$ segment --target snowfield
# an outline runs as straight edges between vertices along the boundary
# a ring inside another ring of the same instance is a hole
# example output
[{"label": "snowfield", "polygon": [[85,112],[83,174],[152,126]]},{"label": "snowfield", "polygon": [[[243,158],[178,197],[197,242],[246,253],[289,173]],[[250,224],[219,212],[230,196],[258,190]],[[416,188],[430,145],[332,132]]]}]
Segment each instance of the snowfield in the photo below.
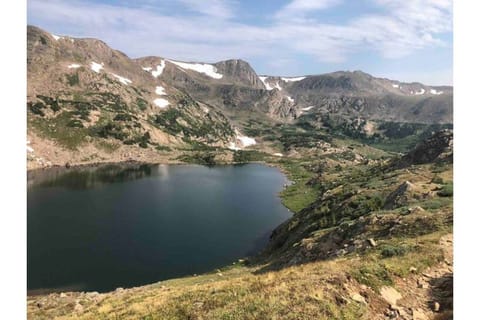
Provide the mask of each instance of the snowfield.
[{"label": "snowfield", "polygon": [[158,95],[167,95],[164,88],[161,86],[157,86],[155,92]]},{"label": "snowfield", "polygon": [[281,153],[275,153],[272,155],[279,157],[283,157],[283,154]]},{"label": "snowfield", "polygon": [[439,95],[443,94],[443,91],[438,91],[434,89],[432,89],[431,88],[430,93],[434,95]]},{"label": "snowfield", "polygon": [[220,79],[224,76],[223,75],[219,73],[217,73],[217,68],[212,65],[208,64],[194,63],[190,63],[180,62],[172,60],[166,60],[184,69],[192,70],[197,72],[202,73],[212,78],[216,79]]},{"label": "snowfield", "polygon": [[165,61],[163,60],[162,59],[160,65],[157,65],[156,70],[151,71],[152,75],[152,76],[156,78],[162,74],[165,67]]},{"label": "snowfield", "polygon": [[91,62],[91,68],[94,72],[99,73],[102,68],[103,70],[103,63],[101,64],[95,62]]},{"label": "snowfield", "polygon": [[62,37],[52,34],[50,35],[57,41],[62,38]]},{"label": "snowfield", "polygon": [[257,144],[256,143],[255,139],[245,136],[237,136],[236,138],[240,141],[243,146],[243,147],[247,147],[253,145]]},{"label": "snowfield", "polygon": [[425,93],[425,89],[422,88],[419,92],[415,92],[415,95],[423,95]]},{"label": "snowfield", "polygon": [[149,72],[152,70],[152,67],[142,67],[143,70]]},{"label": "snowfield", "polygon": [[[249,137],[242,135],[236,128],[235,132],[236,136],[235,138],[235,142],[230,142],[228,146],[229,149],[234,150],[240,150],[243,148],[256,144],[256,142],[254,138]],[[238,144],[236,143],[239,142]]]},{"label": "snowfield", "polygon": [[228,146],[228,149],[236,151],[241,150],[241,148],[236,146],[237,145],[233,142],[230,142]]},{"label": "snowfield", "polygon": [[75,69],[81,67],[81,65],[77,64],[71,64],[67,67],[70,69],[73,69],[71,68]]},{"label": "snowfield", "polygon": [[399,88],[399,85],[397,84],[392,84],[392,87],[395,88]]},{"label": "snowfield", "polygon": [[294,99],[289,96],[287,96],[288,101],[292,103],[296,102],[294,100]]},{"label": "snowfield", "polygon": [[167,107],[169,105],[169,101],[165,99],[161,98],[158,98],[153,101],[156,106],[162,109]]},{"label": "snowfield", "polygon": [[266,90],[268,90],[269,91],[275,89],[269,85],[266,81],[266,79],[269,77],[263,76],[259,76],[259,78],[264,84],[266,88]]},{"label": "snowfield", "polygon": [[123,77],[116,74],[111,73],[113,74],[112,75],[116,78],[122,83],[126,85],[130,84],[131,82],[132,84],[132,81],[128,79]]},{"label": "snowfield", "polygon": [[281,79],[286,82],[293,82],[300,81],[306,78],[307,77],[282,77]]}]

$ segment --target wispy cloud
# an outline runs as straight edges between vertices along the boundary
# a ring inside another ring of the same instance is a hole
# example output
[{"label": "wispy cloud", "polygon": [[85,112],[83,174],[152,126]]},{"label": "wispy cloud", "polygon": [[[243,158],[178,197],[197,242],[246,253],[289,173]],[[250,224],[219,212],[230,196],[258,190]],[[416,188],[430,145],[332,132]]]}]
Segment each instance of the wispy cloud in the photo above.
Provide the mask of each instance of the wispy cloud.
[{"label": "wispy cloud", "polygon": [[232,1],[218,0],[204,0],[200,1],[196,0],[178,0],[182,3],[189,9],[200,13],[209,16],[226,19],[226,18],[230,18],[233,16],[233,12],[232,7],[236,4]]},{"label": "wispy cloud", "polygon": [[343,0],[293,0],[276,13],[276,19],[284,19],[293,20],[318,10],[322,10],[333,7],[340,4]]},{"label": "wispy cloud", "polygon": [[[157,55],[187,60],[212,61],[235,57],[247,59],[258,57],[281,56],[281,59],[289,59],[299,54],[311,56],[321,62],[339,63],[358,53],[370,52],[392,60],[407,56],[422,48],[443,46],[440,35],[452,30],[452,0],[365,0],[378,9],[372,14],[361,14],[341,23],[324,23],[314,18],[313,12],[343,5],[341,0],[293,0],[273,14],[276,17],[263,26],[238,22],[232,13],[239,2],[215,0],[198,1],[190,0],[167,0],[161,3],[144,0],[137,6],[123,7],[80,0],[67,1],[53,0],[28,0],[29,21],[56,32],[62,25],[62,31],[78,36],[93,36],[101,38],[111,45],[133,56]],[[182,6],[200,14],[186,16],[181,10],[172,10],[171,5]]]}]

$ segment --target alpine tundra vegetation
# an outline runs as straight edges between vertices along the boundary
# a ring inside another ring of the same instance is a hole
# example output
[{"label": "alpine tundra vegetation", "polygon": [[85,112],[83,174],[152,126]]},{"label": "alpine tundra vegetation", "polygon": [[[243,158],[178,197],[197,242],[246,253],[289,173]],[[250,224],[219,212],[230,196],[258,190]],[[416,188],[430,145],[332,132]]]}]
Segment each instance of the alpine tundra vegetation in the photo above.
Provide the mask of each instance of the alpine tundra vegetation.
[{"label": "alpine tundra vegetation", "polygon": [[376,77],[361,71],[341,71],[316,75],[280,76],[258,75],[248,62],[238,59],[210,63],[181,61],[153,56],[133,59],[97,39],[56,36],[37,27],[27,26],[27,162],[29,176],[45,168],[78,167],[122,162],[175,164],[188,163],[211,165],[256,162],[280,168],[290,181],[279,194],[283,203],[293,214],[272,232],[266,246],[259,252],[209,272],[132,288],[121,288],[103,293],[73,291],[32,294],[26,299],[29,319],[449,319],[453,317],[453,88],[449,86],[431,86]]}]

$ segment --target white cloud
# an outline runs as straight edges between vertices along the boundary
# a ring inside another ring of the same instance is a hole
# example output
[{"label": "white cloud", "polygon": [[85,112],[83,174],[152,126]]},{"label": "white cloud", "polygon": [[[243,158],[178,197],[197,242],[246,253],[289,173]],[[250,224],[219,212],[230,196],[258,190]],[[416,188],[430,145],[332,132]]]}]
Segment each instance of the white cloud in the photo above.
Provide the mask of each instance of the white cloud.
[{"label": "white cloud", "polygon": [[197,1],[191,0],[168,0],[164,3],[181,5],[201,14],[192,16],[178,10],[174,11],[157,3],[154,9],[150,6],[125,7],[81,1],[29,0],[28,7],[29,23],[33,21],[47,30],[75,36],[87,36],[100,38],[113,47],[126,52],[132,56],[157,55],[179,60],[209,62],[230,58],[252,59],[256,57],[280,60],[293,60],[299,55],[306,55],[316,58],[319,62],[334,63],[345,62],[351,56],[362,52],[377,53],[385,58],[396,59],[410,55],[420,49],[445,45],[440,38],[441,33],[450,32],[452,28],[452,0],[366,0],[377,9],[374,14],[363,13],[340,23],[324,23],[313,18],[312,12],[342,5],[342,0],[294,0],[274,13],[275,17],[262,26],[238,22],[232,18],[236,2],[216,0]]},{"label": "white cloud", "polygon": [[200,1],[196,0],[180,0],[180,2],[184,4],[188,9],[210,16],[221,18],[229,18],[233,16],[233,13],[230,7],[234,4],[230,1],[218,0],[204,0]]},{"label": "white cloud", "polygon": [[323,10],[340,4],[343,0],[294,0],[277,12],[276,18],[281,19],[294,19],[298,16],[302,16],[316,10]]}]

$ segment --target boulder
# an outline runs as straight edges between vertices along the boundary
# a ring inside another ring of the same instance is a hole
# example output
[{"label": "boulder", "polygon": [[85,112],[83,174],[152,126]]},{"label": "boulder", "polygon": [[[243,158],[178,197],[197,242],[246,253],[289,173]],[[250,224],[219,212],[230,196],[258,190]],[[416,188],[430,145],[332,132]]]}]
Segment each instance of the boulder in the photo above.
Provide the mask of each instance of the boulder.
[{"label": "boulder", "polygon": [[364,304],[368,304],[367,303],[364,297],[361,295],[357,293],[355,293],[351,295],[352,300],[353,300],[360,303]]},{"label": "boulder", "polygon": [[398,300],[402,298],[402,296],[397,290],[392,287],[389,287],[385,286],[380,289],[380,293],[383,299],[389,303],[391,305],[396,305]]}]

